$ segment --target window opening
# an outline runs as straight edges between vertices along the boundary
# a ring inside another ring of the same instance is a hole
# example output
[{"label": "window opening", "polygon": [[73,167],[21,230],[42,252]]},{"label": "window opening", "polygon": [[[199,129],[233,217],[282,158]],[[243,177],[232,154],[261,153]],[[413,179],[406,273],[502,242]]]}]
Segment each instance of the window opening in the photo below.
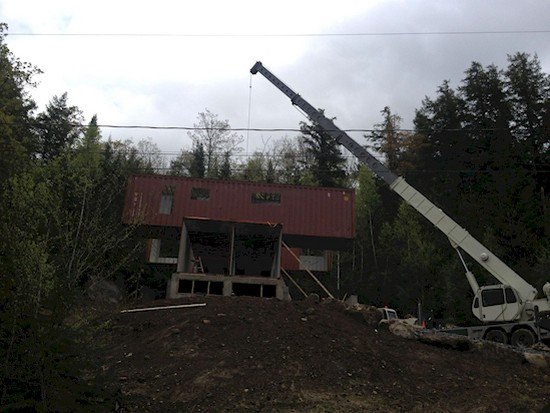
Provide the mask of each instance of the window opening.
[{"label": "window opening", "polygon": [[509,303],[515,303],[517,302],[517,298],[512,288],[506,288],[505,290],[506,302]]},{"label": "window opening", "polygon": [[484,307],[491,306],[500,305],[504,304],[504,295],[503,290],[499,288],[500,289],[491,289],[482,291],[482,303]]},{"label": "window opening", "polygon": [[195,280],[194,283],[194,291],[192,291],[196,294],[207,294],[208,290],[208,281],[203,281]]},{"label": "window opening", "polygon": [[165,187],[165,188],[162,193],[160,206],[159,211],[160,214],[164,214],[168,215],[172,213],[174,198],[174,188],[170,186]]},{"label": "window opening", "polygon": [[281,200],[281,194],[279,193],[256,192],[255,192],[253,193],[252,194],[252,203],[261,203],[280,204]]},{"label": "window opening", "polygon": [[178,293],[188,293],[188,294],[192,293],[193,287],[193,281],[191,280],[180,280],[179,282],[178,289]]},{"label": "window opening", "polygon": [[207,188],[193,187],[191,190],[191,199],[194,200],[208,200],[210,196],[210,190]]}]

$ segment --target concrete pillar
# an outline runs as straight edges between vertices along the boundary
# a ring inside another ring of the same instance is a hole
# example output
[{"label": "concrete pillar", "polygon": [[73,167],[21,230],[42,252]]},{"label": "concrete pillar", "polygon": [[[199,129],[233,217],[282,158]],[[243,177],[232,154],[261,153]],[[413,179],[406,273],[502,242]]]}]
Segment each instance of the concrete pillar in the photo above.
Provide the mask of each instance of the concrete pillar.
[{"label": "concrete pillar", "polygon": [[180,242],[178,254],[177,272],[189,272],[189,264],[191,257],[192,252],[189,238],[188,233],[185,223],[186,222],[182,222],[182,228],[180,238]]},{"label": "concrete pillar", "polygon": [[223,285],[223,296],[231,296],[232,294],[232,282],[229,280],[224,280]]},{"label": "concrete pillar", "polygon": [[179,276],[176,272],[174,275],[173,273],[169,282],[168,290],[167,294],[167,298],[171,299],[172,298],[177,298],[178,294],[179,284]]},{"label": "concrete pillar", "polygon": [[271,271],[271,277],[274,278],[280,278],[281,260],[282,237],[282,229],[283,228],[279,227],[279,233],[276,242],[275,249],[272,266]]},{"label": "concrete pillar", "polygon": [[284,292],[283,287],[284,284],[282,282],[278,282],[276,286],[276,298],[280,300],[283,300],[284,296]]}]

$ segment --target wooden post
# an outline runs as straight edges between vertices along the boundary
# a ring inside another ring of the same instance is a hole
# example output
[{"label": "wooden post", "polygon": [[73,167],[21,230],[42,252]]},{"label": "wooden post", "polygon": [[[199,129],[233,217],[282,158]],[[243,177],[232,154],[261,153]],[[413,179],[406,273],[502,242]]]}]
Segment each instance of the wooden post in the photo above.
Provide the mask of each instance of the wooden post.
[{"label": "wooden post", "polygon": [[307,298],[308,296],[307,294],[297,283],[290,275],[287,271],[282,268],[281,269],[281,270],[289,279],[298,290]]},{"label": "wooden post", "polygon": [[235,275],[235,224],[231,224],[230,245],[230,252],[229,271],[229,275],[231,276]]}]

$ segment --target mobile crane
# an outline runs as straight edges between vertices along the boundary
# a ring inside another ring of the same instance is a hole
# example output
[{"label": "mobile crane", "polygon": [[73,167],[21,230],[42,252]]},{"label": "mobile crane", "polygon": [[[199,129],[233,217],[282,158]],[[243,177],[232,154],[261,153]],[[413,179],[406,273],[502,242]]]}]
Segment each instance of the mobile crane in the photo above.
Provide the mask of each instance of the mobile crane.
[{"label": "mobile crane", "polygon": [[[452,246],[456,251],[465,270],[466,277],[473,292],[472,313],[485,325],[457,330],[454,333],[467,335],[472,338],[480,338],[502,343],[509,343],[516,346],[528,346],[541,339],[550,339],[550,281],[543,286],[544,298],[537,298],[538,293],[536,288],[532,286],[417,190],[407,183],[403,177],[399,177],[331,121],[274,75],[258,61],[249,71],[253,74],[260,73],[290,99],[292,104],[298,107],[309,117],[312,122],[318,125],[328,134],[334,138],[381,179],[387,183],[391,189],[447,236]],[[465,252],[497,279],[501,284],[489,285],[480,287],[473,273],[469,270],[461,251]]]}]

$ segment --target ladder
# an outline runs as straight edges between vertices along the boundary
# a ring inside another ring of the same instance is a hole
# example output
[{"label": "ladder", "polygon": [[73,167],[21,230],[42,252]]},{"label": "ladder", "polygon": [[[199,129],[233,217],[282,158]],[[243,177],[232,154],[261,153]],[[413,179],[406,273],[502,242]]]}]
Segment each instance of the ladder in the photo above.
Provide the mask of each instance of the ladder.
[{"label": "ladder", "polygon": [[199,256],[200,257],[196,257],[194,261],[194,268],[196,273],[204,273],[204,269],[201,257]]}]

